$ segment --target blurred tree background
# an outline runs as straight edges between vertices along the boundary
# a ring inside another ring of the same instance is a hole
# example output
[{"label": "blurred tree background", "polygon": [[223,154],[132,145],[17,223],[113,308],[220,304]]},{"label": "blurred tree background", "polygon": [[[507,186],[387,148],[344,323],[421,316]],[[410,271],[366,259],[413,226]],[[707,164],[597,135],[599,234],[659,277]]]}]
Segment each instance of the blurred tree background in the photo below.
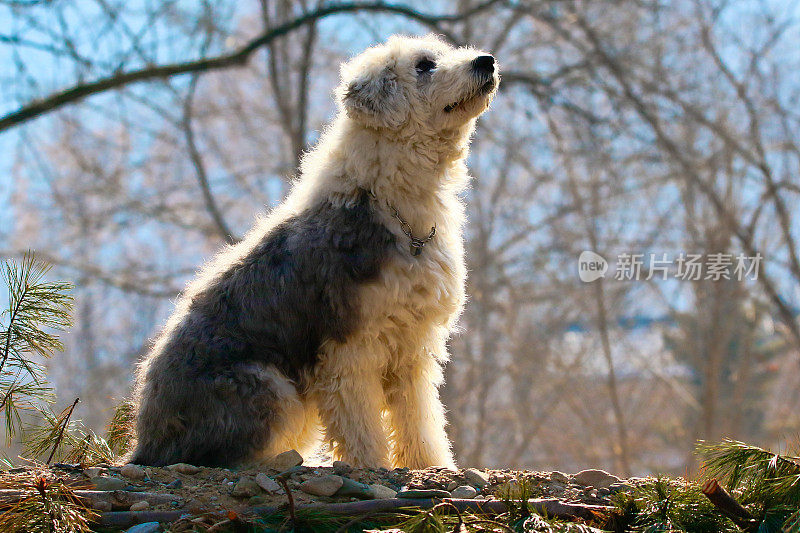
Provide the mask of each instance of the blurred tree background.
[{"label": "blurred tree background", "polygon": [[[99,429],[129,390],[133,367],[168,314],[181,287],[206,257],[243,234],[255,215],[282,200],[301,156],[336,110],[331,96],[341,60],[395,33],[438,33],[451,42],[489,50],[499,59],[503,81],[492,109],[480,120],[469,161],[474,180],[467,194],[469,294],[443,392],[458,460],[463,464],[574,470],[601,466],[621,474],[680,473],[693,467],[691,450],[696,439],[735,438],[776,448],[800,431],[800,267],[798,203],[800,199],[800,2],[793,0],[617,0],[340,2],[272,0],[0,0],[0,257],[17,257],[29,248],[56,266],[53,276],[75,283],[75,326],[65,338],[66,352],[48,370],[63,405],[80,395],[76,416]],[[645,260],[641,281],[613,279],[614,258],[623,253],[678,253],[763,255],[759,279],[678,281],[655,272]],[[591,284],[579,281],[578,255],[590,249],[611,260],[610,273]]]}]

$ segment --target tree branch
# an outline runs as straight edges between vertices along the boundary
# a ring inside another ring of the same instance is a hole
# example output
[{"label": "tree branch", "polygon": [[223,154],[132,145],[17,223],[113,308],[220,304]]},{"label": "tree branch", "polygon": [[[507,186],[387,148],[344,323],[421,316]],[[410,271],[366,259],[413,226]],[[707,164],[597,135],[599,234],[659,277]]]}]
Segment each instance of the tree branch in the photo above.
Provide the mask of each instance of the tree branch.
[{"label": "tree branch", "polygon": [[358,12],[379,12],[400,15],[436,30],[440,23],[456,22],[474,15],[501,1],[489,0],[459,14],[449,15],[435,15],[425,14],[404,5],[380,2],[366,3],[339,3],[319,8],[295,19],[280,25],[255,38],[231,53],[179,63],[149,66],[133,71],[120,73],[90,82],[79,84],[39,100],[35,100],[0,118],[0,133],[40,116],[91,96],[139,82],[157,79],[162,79],[193,72],[204,72],[245,65],[253,53],[276,39],[289,33],[294,30],[319,19],[336,14]]}]

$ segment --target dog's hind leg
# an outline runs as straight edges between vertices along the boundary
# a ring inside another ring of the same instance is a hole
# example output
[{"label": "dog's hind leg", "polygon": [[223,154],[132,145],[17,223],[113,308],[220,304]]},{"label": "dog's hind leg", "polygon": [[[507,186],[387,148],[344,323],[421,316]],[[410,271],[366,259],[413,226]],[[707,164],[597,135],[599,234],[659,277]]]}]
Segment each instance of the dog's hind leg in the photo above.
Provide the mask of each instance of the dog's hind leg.
[{"label": "dog's hind leg", "polygon": [[326,432],[326,438],[333,447],[334,457],[359,467],[380,467],[388,465],[388,442],[380,414],[386,405],[381,382],[381,370],[374,354],[367,343],[356,345],[349,343],[329,346],[317,367],[312,391]]},{"label": "dog's hind leg", "polygon": [[[390,372],[385,383],[392,440],[392,464],[396,467],[407,467],[419,469],[431,466],[440,466],[456,468],[445,429],[446,423],[445,410],[439,398],[438,387],[443,382],[443,374],[440,362],[430,353],[423,349],[415,356],[400,359],[399,365]],[[445,344],[441,342],[437,349],[446,350]]]}]

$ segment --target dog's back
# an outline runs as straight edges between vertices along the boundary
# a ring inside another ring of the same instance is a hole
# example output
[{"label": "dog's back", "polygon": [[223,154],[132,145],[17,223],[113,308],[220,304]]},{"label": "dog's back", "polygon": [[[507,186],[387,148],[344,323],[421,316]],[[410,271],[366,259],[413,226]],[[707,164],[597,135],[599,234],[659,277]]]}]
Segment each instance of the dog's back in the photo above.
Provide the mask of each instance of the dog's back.
[{"label": "dog's back", "polygon": [[204,465],[230,465],[246,460],[267,446],[281,411],[286,379],[301,387],[305,373],[314,366],[321,343],[327,339],[344,340],[358,320],[357,285],[375,277],[393,242],[393,236],[376,221],[365,192],[355,205],[335,206],[326,201],[274,227],[228,269],[210,277],[211,283],[194,296],[163,342],[157,343],[144,364],[140,379],[140,403],[137,424],[138,443],[131,460],[139,464],[162,465],[181,461]]}]

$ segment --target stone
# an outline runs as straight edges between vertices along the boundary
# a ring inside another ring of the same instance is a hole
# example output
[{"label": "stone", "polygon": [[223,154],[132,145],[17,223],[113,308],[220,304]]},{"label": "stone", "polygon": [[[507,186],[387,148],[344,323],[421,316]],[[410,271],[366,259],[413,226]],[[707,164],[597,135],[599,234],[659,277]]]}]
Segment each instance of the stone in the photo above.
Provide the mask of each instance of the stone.
[{"label": "stone", "polygon": [[369,486],[373,499],[390,499],[395,498],[397,492],[390,488],[380,484],[373,484]]},{"label": "stone", "polygon": [[248,476],[244,476],[234,486],[231,495],[235,497],[242,498],[246,497],[248,498],[257,495],[261,492],[261,489],[254,479]]},{"label": "stone", "polygon": [[120,478],[108,477],[92,477],[91,482],[98,491],[108,491],[121,490],[128,486],[128,482]]},{"label": "stone", "polygon": [[612,484],[620,482],[619,478],[602,470],[592,469],[587,470],[584,470],[574,475],[573,480],[576,484],[584,486],[591,486],[597,488],[609,488]]},{"label": "stone", "polygon": [[126,530],[125,533],[157,533],[161,532],[161,525],[157,522],[148,522],[146,523],[138,524]]},{"label": "stone", "polygon": [[467,485],[463,485],[458,487],[451,491],[452,497],[460,499],[472,499],[479,493],[476,489],[471,486]]},{"label": "stone", "polygon": [[570,483],[569,477],[563,473],[558,471],[550,472],[549,478],[551,481],[561,483],[566,485]]},{"label": "stone", "polygon": [[312,495],[329,497],[334,495],[343,486],[344,482],[342,477],[335,475],[325,475],[327,476],[314,477],[305,481],[300,484],[300,488],[302,491]]},{"label": "stone", "polygon": [[84,469],[84,473],[87,477],[92,478],[99,477],[106,472],[105,468],[94,466],[96,467],[91,467]]},{"label": "stone", "polygon": [[352,466],[347,463],[343,461],[338,460],[333,462],[332,466],[335,474],[340,475],[344,475],[348,474],[353,470]]},{"label": "stone", "polygon": [[104,512],[108,512],[113,510],[113,504],[109,501],[96,501],[92,503],[92,505],[94,510]]},{"label": "stone", "polygon": [[142,500],[131,505],[129,509],[131,511],[142,511],[148,509],[150,506],[149,502],[145,500]]},{"label": "stone", "polygon": [[120,468],[120,474],[125,477],[129,479],[136,480],[141,480],[145,478],[146,474],[145,469],[137,465],[131,464],[127,464]]},{"label": "stone", "polygon": [[183,505],[183,509],[192,514],[200,514],[205,512],[210,509],[209,505],[199,500],[195,499],[191,499]]},{"label": "stone", "polygon": [[450,492],[444,490],[432,489],[408,489],[406,490],[402,490],[396,494],[396,498],[415,499],[434,499],[451,498],[452,496]]},{"label": "stone", "polygon": [[288,451],[283,452],[272,458],[265,463],[267,467],[271,468],[280,472],[283,472],[293,467],[301,465],[303,462],[303,457],[295,450],[293,449]]},{"label": "stone", "polygon": [[464,471],[464,477],[469,483],[475,487],[482,488],[489,484],[489,477],[486,473],[474,468],[469,468]]},{"label": "stone", "polygon": [[625,483],[619,482],[621,483],[613,483],[609,485],[608,489],[611,494],[614,494],[618,492],[629,492],[634,490],[634,487]]},{"label": "stone", "polygon": [[260,495],[256,495],[258,496],[253,496],[249,498],[248,502],[248,506],[256,506],[263,505],[267,503],[268,499],[266,496]]},{"label": "stone", "polygon": [[346,477],[342,479],[343,483],[340,489],[336,492],[335,496],[348,496],[360,499],[373,499],[373,494],[370,486],[353,480]]},{"label": "stone", "polygon": [[264,473],[260,473],[255,476],[255,481],[264,491],[272,493],[281,491],[282,489],[281,485],[265,474]]},{"label": "stone", "polygon": [[447,485],[446,490],[451,491],[455,489],[461,485],[456,481],[452,481]]},{"label": "stone", "polygon": [[168,470],[188,475],[192,475],[198,473],[201,469],[198,467],[190,464],[184,463],[177,463],[166,467]]},{"label": "stone", "polygon": [[166,485],[165,487],[171,489],[178,489],[182,487],[182,482],[180,479],[176,479]]}]

